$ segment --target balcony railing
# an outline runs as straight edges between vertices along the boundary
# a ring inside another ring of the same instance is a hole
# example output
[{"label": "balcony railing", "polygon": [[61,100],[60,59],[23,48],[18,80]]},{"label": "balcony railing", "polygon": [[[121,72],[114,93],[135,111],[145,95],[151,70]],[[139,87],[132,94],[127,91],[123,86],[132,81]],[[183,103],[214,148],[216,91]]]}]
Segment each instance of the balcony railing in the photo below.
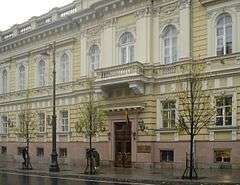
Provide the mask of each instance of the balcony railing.
[{"label": "balcony railing", "polygon": [[130,76],[134,76],[143,75],[144,73],[144,67],[142,63],[138,62],[132,62],[134,63],[125,64],[111,67],[103,68],[96,70],[97,81],[111,78],[116,78]]}]

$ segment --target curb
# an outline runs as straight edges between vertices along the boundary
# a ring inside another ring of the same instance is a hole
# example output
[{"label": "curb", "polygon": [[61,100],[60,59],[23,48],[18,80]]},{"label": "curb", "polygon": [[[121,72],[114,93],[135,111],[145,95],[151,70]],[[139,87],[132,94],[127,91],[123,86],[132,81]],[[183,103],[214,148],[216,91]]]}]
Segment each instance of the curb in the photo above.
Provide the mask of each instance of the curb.
[{"label": "curb", "polygon": [[240,185],[240,183],[228,182],[216,182],[204,180],[193,180],[173,179],[161,179],[159,180],[142,178],[140,179],[133,178],[119,177],[112,177],[104,175],[105,176],[99,175],[95,175],[75,174],[63,174],[63,172],[57,173],[42,171],[30,171],[32,170],[27,171],[15,169],[0,169],[0,172],[11,173],[15,173],[23,175],[27,175],[27,174],[44,176],[55,177],[69,178],[80,179],[88,180],[103,181],[115,182],[130,183],[152,184],[158,184],[163,185],[161,184],[168,185]]}]

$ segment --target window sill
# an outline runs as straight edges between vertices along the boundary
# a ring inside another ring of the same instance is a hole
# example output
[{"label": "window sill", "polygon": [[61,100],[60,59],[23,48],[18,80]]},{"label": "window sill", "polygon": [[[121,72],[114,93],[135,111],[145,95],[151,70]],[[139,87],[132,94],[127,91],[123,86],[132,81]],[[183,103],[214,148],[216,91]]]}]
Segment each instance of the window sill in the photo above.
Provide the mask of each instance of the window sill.
[{"label": "window sill", "polygon": [[160,161],[160,163],[170,164],[174,164],[174,161]]},{"label": "window sill", "polygon": [[217,126],[209,127],[208,130],[211,131],[217,132],[220,131],[218,132],[225,131],[231,131],[236,130],[239,128],[236,126],[228,125],[230,126]]},{"label": "window sill", "polygon": [[70,131],[58,131],[57,134],[62,136],[66,135],[66,136],[70,134]]},{"label": "window sill", "polygon": [[46,132],[39,132],[35,135],[38,137],[42,137],[48,133]]},{"label": "window sill", "polygon": [[158,133],[176,133],[179,131],[174,128],[161,128],[156,130]]}]

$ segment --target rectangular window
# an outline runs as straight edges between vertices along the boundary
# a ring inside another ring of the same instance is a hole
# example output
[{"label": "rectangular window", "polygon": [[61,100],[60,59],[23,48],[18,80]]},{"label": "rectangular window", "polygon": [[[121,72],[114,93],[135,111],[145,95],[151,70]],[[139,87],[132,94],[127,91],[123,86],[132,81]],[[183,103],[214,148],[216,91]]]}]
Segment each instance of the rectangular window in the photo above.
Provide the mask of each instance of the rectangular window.
[{"label": "rectangular window", "polygon": [[61,120],[60,131],[63,132],[68,132],[68,111],[62,111],[61,114]]},{"label": "rectangular window", "polygon": [[224,97],[220,97],[216,98],[216,126],[225,126],[232,125],[232,97],[230,96],[226,96]]},{"label": "rectangular window", "polygon": [[22,155],[22,150],[23,152],[24,147],[18,147],[17,150],[17,155]]},{"label": "rectangular window", "polygon": [[162,112],[162,116],[163,128],[173,128],[175,125],[176,112],[175,101],[165,101],[167,102],[162,102],[162,108],[163,106]]},{"label": "rectangular window", "polygon": [[1,149],[1,154],[4,154],[2,155],[7,154],[7,147],[6,146],[2,146]]},{"label": "rectangular window", "polygon": [[163,162],[174,162],[174,151],[172,150],[160,150],[160,161]]},{"label": "rectangular window", "polygon": [[67,148],[59,148],[59,157],[62,158],[66,158],[67,156]]},{"label": "rectangular window", "polygon": [[45,132],[45,114],[43,113],[39,113],[38,116],[38,126],[39,132],[42,132],[40,133]]},{"label": "rectangular window", "polygon": [[44,148],[42,148],[38,147],[36,151],[37,158],[38,157],[43,158],[44,156]]},{"label": "rectangular window", "polygon": [[7,116],[2,116],[1,119],[1,134],[7,134],[8,130],[8,123]]},{"label": "rectangular window", "polygon": [[219,162],[223,162],[230,163],[231,159],[231,150],[229,149],[216,149],[218,150],[214,150],[214,161],[215,163]]}]

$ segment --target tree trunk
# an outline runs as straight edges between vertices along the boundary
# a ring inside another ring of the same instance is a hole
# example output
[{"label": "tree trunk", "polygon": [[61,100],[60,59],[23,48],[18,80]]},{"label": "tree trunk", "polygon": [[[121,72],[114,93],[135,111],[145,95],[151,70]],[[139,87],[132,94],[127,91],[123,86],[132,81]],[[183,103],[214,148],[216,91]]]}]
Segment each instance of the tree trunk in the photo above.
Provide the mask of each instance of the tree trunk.
[{"label": "tree trunk", "polygon": [[193,177],[194,166],[193,151],[193,147],[194,135],[193,134],[189,137],[191,137],[190,142],[190,169],[189,178],[192,179]]}]

